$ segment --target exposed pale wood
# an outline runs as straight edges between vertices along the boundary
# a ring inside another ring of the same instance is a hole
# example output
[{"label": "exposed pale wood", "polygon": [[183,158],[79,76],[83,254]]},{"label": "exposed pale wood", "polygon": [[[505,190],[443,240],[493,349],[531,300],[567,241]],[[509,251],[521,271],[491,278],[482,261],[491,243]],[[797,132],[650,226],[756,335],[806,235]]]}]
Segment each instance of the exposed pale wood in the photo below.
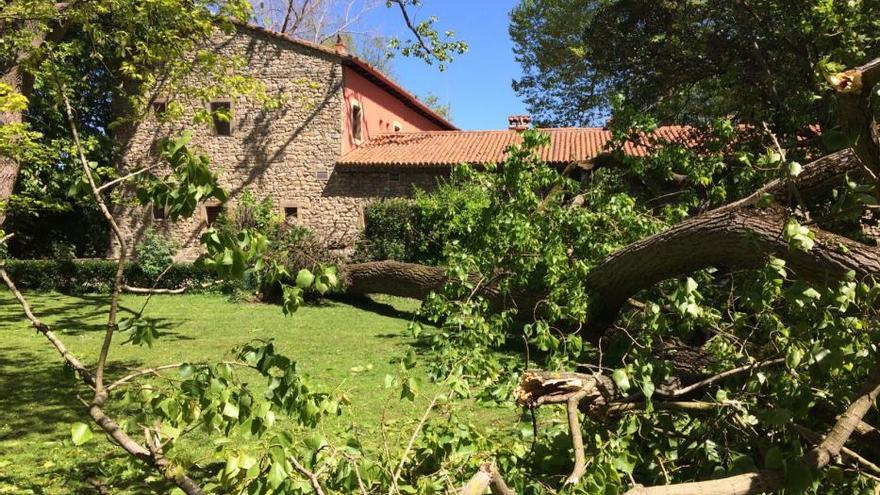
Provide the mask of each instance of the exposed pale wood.
[{"label": "exposed pale wood", "polygon": [[508,487],[500,474],[494,464],[488,463],[482,465],[478,471],[457,493],[457,495],[484,495],[487,489],[494,495],[516,495],[514,491]]}]

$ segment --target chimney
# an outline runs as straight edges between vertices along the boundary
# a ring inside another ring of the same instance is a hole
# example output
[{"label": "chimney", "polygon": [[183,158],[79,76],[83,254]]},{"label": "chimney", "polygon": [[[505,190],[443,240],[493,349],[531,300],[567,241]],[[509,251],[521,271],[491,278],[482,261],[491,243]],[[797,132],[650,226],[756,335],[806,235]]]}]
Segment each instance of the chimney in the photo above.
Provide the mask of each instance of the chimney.
[{"label": "chimney", "polygon": [[337,34],[337,37],[335,47],[335,52],[339,55],[343,56],[347,55],[347,48],[342,38],[341,34]]},{"label": "chimney", "polygon": [[508,117],[508,129],[520,132],[527,130],[529,128],[531,121],[530,115],[512,115]]}]

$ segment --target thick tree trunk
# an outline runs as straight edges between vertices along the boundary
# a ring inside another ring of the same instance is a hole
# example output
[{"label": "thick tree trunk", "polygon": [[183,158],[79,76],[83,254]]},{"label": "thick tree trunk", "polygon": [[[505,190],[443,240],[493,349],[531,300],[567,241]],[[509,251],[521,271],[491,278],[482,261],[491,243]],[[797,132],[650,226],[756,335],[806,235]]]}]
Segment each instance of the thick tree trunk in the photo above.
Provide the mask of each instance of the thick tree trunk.
[{"label": "thick tree trunk", "polygon": [[851,271],[858,277],[880,273],[880,249],[814,227],[816,245],[809,251],[791,249],[782,234],[787,212],[780,206],[760,208],[756,204],[768,194],[780,203],[786,201],[790,188],[796,188],[804,196],[813,195],[839,184],[843,175],[860,173],[863,169],[860,161],[851,150],[845,150],[822,158],[808,165],[801,176],[790,184],[775,180],[756,193],[742,200],[687,220],[668,230],[636,242],[614,253],[590,272],[586,284],[597,298],[588,328],[595,334],[601,334],[612,323],[627,300],[636,293],[661,281],[709,267],[744,268],[759,266],[771,256],[786,260],[788,266],[799,278],[821,284],[840,279]]},{"label": "thick tree trunk", "polygon": [[342,277],[346,285],[346,292],[352,294],[361,294],[378,293],[418,299],[424,299],[429,294],[442,288],[447,280],[445,268],[420,265],[389,260],[347,265],[342,268]]},{"label": "thick tree trunk", "polygon": [[[14,92],[29,98],[33,87],[33,77],[21,69],[22,64],[30,54],[27,50],[23,50],[12,59],[0,64],[0,81],[10,86]],[[32,35],[31,48],[35,49],[41,46],[46,41],[59,41],[65,36],[69,27],[66,22],[60,22],[47,32],[37,20],[11,22],[12,26],[7,23],[0,23],[0,34],[6,29],[23,29]],[[12,157],[0,154],[0,227],[4,223],[7,214],[6,205],[14,190],[21,165]],[[0,126],[10,124],[22,123],[23,119],[23,112],[0,112]],[[56,8],[60,14],[70,6],[65,3],[57,3]]]},{"label": "thick tree trunk", "polygon": [[[0,153],[0,226],[4,223],[6,216],[6,205],[13,192],[14,187],[18,176],[19,168],[19,162],[12,157]],[[5,72],[0,79],[4,83],[9,85],[15,93],[22,93],[22,79],[17,67],[12,67]],[[22,113],[17,111],[12,112],[0,112],[0,126],[22,123]]]}]

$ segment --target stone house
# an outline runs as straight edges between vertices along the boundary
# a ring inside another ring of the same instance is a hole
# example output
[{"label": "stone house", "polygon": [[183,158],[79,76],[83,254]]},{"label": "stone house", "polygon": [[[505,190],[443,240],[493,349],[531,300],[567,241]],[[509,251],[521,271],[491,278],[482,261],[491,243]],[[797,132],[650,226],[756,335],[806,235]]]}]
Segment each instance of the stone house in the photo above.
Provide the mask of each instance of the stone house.
[{"label": "stone house", "polygon": [[[331,48],[293,39],[254,26],[240,25],[235,33],[218,37],[215,48],[221,55],[243,57],[247,62],[246,74],[263,82],[269,94],[287,96],[279,109],[267,110],[257,102],[219,98],[210,102],[211,109],[229,108],[234,118],[228,123],[215,119],[214,125],[195,127],[191,145],[206,153],[234,205],[237,194],[246,189],[259,197],[270,196],[288,220],[311,228],[338,247],[350,244],[356,235],[365,203],[376,197],[408,194],[413,186],[428,187],[435,183],[435,171],[379,168],[355,173],[335,166],[340,157],[381,133],[450,130],[457,128],[371,66],[345,52],[344,47]],[[179,259],[191,259],[197,256],[200,232],[228,205],[203,204],[192,218],[171,223],[161,210],[125,204],[119,211],[120,226],[131,239],[149,225],[173,239],[180,248]],[[154,145],[159,138],[183,129],[180,124],[162,122],[151,114],[134,131],[122,155],[123,168],[130,170],[155,163]],[[165,111],[167,101],[155,100],[151,113]]]},{"label": "stone house", "polygon": [[[376,198],[410,195],[415,188],[430,189],[457,164],[500,162],[506,149],[529,125],[528,116],[511,116],[507,129],[488,131],[461,131],[369,64],[347,53],[341,43],[334,49],[284,36],[255,26],[239,25],[234,33],[215,39],[217,53],[227,57],[244,57],[247,75],[261,80],[269,94],[287,96],[280,108],[269,110],[247,99],[218,98],[209,103],[211,111],[227,107],[233,115],[231,122],[214,121],[213,125],[193,129],[192,145],[211,156],[211,162],[230,198],[228,204],[202,204],[194,217],[172,223],[161,210],[127,204],[118,211],[122,230],[132,239],[149,226],[173,239],[180,248],[178,259],[194,259],[199,253],[199,234],[246,189],[261,197],[270,196],[287,221],[311,228],[333,248],[350,247],[363,223],[363,208]],[[600,154],[611,133],[601,128],[548,129],[552,143],[542,152],[548,164],[562,166],[573,162],[588,168],[591,160]],[[132,137],[122,155],[124,169],[132,170],[155,163],[154,147],[157,139],[181,130],[151,115],[133,131]],[[151,111],[157,114],[167,109],[167,101],[156,100]],[[685,132],[684,128],[663,128],[673,139]]]}]

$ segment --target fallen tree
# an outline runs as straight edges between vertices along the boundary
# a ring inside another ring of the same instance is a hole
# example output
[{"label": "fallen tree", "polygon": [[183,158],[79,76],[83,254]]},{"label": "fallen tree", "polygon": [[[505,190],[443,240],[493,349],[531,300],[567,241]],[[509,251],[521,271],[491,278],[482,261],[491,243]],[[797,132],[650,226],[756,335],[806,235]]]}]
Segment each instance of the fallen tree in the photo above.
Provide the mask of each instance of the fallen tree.
[{"label": "fallen tree", "polygon": [[[805,166],[803,173],[790,181],[776,180],[744,199],[693,217],[671,228],[620,249],[592,269],[584,284],[596,299],[594,312],[588,320],[590,333],[601,335],[614,320],[627,301],[638,292],[666,279],[681,276],[707,267],[721,267],[729,269],[753,268],[762,264],[771,256],[784,259],[800,278],[822,284],[838,279],[853,271],[857,277],[880,274],[880,249],[822,229],[814,228],[815,244],[809,251],[793,250],[782,232],[788,212],[782,207],[793,187],[804,197],[820,194],[842,184],[845,178],[864,174],[866,169],[853,150],[848,149],[821,158]],[[355,294],[377,293],[422,299],[432,292],[441,290],[449,280],[444,268],[388,260],[346,265],[341,270],[347,293]],[[522,293],[508,301],[518,307],[529,310],[546,295]],[[496,287],[488,285],[480,289],[482,294],[497,304],[504,302]],[[760,205],[772,198],[774,204]]]},{"label": "fallen tree", "polygon": [[[880,276],[880,247],[828,229],[821,219],[812,219],[809,203],[855,179],[876,183],[878,158],[874,123],[870,113],[870,94],[880,74],[880,62],[875,61],[831,79],[843,102],[842,128],[851,134],[853,148],[824,156],[781,179],[772,181],[743,199],[691,217],[663,231],[624,246],[591,267],[582,283],[592,301],[582,332],[597,342],[619,323],[621,310],[635,295],[664,281],[684,277],[707,268],[718,268],[726,274],[758,269],[774,258],[784,262],[786,273],[806,286],[827,287],[865,282]],[[529,371],[522,374],[514,398],[519,405],[531,409],[553,404],[565,406],[575,463],[566,483],[579,484],[588,466],[579,414],[586,414],[595,421],[604,422],[613,416],[649,409],[687,416],[702,415],[724,409],[737,410],[740,404],[734,399],[705,400],[726,381],[753,375],[760,369],[784,365],[793,371],[801,361],[799,351],[782,356],[779,348],[768,347],[760,360],[662,385],[649,396],[620,390],[607,368],[594,367],[592,373]],[[824,420],[825,435],[796,423],[787,428],[814,446],[794,462],[806,472],[816,472],[844,458],[858,472],[872,478],[880,473],[872,447],[869,439],[877,430],[863,420],[880,396],[880,368],[875,361],[861,388],[852,392],[842,413],[816,414]],[[378,292],[420,298],[458,281],[446,277],[446,269],[388,261],[344,267],[351,293]],[[646,487],[635,483],[627,495],[753,494],[777,491],[785,487],[788,478],[781,468],[755,470],[714,480]],[[471,273],[468,286],[495,305],[513,305],[529,316],[537,303],[548,296],[546,288],[537,293],[503,292],[496,283],[473,283],[490,278],[496,280],[497,273]],[[636,347],[639,335],[623,330]],[[865,318],[867,326],[876,325],[876,315]],[[678,364],[674,358],[666,363],[675,369]],[[860,308],[869,315],[875,308]]]}]

